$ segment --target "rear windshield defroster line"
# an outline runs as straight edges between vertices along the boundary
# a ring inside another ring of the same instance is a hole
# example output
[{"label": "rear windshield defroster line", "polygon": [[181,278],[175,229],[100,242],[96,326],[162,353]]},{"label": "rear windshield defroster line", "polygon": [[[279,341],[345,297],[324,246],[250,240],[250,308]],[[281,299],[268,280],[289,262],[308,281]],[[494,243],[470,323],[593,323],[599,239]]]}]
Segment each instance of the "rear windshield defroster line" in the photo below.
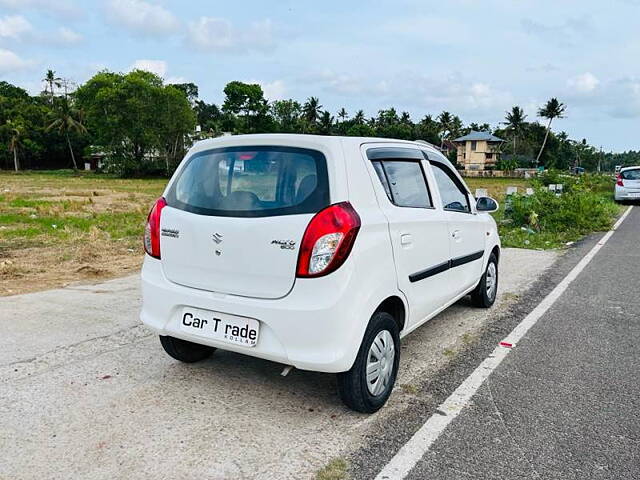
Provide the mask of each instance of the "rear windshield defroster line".
[{"label": "rear windshield defroster line", "polygon": [[322,153],[316,150],[295,147],[277,146],[238,146],[213,149],[199,152],[189,157],[172,184],[166,196],[167,204],[171,207],[201,215],[232,217],[261,217],[316,213],[329,205],[330,200],[326,158]]}]

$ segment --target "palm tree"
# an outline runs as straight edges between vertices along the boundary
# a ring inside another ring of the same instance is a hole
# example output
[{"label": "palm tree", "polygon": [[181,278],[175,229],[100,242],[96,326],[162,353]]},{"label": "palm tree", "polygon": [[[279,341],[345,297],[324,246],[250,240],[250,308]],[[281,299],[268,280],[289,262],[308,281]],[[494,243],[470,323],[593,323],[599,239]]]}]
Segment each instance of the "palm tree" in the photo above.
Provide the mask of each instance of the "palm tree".
[{"label": "palm tree", "polygon": [[45,93],[49,93],[51,102],[53,105],[54,93],[54,86],[60,88],[62,84],[63,79],[55,76],[55,71],[48,69],[44,79],[42,80],[47,83],[48,87],[49,88],[45,87]]},{"label": "palm tree", "polygon": [[341,122],[344,122],[348,117],[349,116],[347,111],[346,111],[344,107],[343,106],[337,114],[338,117],[340,118]]},{"label": "palm tree", "polygon": [[320,117],[320,128],[322,133],[327,135],[331,135],[331,129],[333,124],[334,118],[329,111],[323,111]]},{"label": "palm tree", "polygon": [[18,152],[22,147],[23,144],[24,128],[22,125],[8,120],[7,123],[10,133],[8,148],[13,154],[15,172],[19,171],[19,167]]},{"label": "palm tree", "polygon": [[505,122],[501,122],[506,126],[507,130],[511,132],[513,137],[513,154],[516,155],[516,145],[517,139],[523,128],[527,117],[524,113],[523,109],[518,106],[514,106],[510,112],[506,112]]},{"label": "palm tree", "polygon": [[438,117],[437,119],[440,125],[440,131],[441,143],[440,147],[442,148],[444,144],[444,140],[449,136],[451,129],[452,117],[450,113],[444,110]]},{"label": "palm tree", "polygon": [[306,122],[311,125],[315,125],[320,115],[322,107],[317,97],[309,97],[303,106],[303,116]]},{"label": "palm tree", "polygon": [[546,129],[544,139],[536,159],[536,166],[537,166],[547,141],[552,121],[556,118],[564,118],[564,113],[566,109],[566,106],[554,97],[549,100],[544,106],[538,110],[538,116],[549,120]]},{"label": "palm tree", "polygon": [[83,134],[87,132],[86,128],[82,123],[82,116],[81,112],[73,108],[69,103],[68,98],[61,98],[57,108],[53,112],[55,117],[53,121],[47,126],[46,131],[55,130],[66,137],[67,144],[70,152],[74,170],[78,169],[75,157],[69,136],[70,131],[79,134]]},{"label": "palm tree", "polygon": [[451,137],[455,138],[460,136],[464,127],[463,123],[459,116],[455,115],[454,115],[451,120],[450,124],[449,133],[449,137]]},{"label": "palm tree", "polygon": [[365,115],[363,111],[364,110],[358,110],[355,115],[353,119],[354,123],[358,125],[364,124],[365,120]]}]

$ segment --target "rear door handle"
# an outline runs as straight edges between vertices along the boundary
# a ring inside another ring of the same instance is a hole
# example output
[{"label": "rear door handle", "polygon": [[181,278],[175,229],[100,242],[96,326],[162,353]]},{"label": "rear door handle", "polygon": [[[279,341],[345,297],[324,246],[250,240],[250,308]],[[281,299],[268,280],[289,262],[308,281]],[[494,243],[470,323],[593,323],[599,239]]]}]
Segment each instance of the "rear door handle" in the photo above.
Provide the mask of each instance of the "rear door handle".
[{"label": "rear door handle", "polygon": [[401,242],[401,245],[405,246],[407,245],[411,245],[413,241],[412,238],[411,234],[401,234],[400,238]]},{"label": "rear door handle", "polygon": [[456,230],[452,232],[452,237],[457,240],[461,239],[461,232],[460,230]]}]

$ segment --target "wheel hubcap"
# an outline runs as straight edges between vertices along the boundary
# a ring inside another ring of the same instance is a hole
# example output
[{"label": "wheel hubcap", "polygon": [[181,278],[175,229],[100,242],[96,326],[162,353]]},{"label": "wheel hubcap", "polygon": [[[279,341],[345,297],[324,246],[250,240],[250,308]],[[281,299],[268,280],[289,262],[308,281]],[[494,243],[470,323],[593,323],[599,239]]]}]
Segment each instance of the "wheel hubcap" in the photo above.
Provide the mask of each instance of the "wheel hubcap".
[{"label": "wheel hubcap", "polygon": [[486,292],[489,299],[493,299],[495,295],[496,291],[497,283],[497,270],[495,265],[492,261],[488,266],[486,274]]},{"label": "wheel hubcap", "polygon": [[373,341],[368,354],[366,369],[367,386],[370,393],[375,396],[382,394],[386,389],[389,384],[393,370],[395,355],[395,349],[393,339],[389,331],[383,330],[377,334]]}]

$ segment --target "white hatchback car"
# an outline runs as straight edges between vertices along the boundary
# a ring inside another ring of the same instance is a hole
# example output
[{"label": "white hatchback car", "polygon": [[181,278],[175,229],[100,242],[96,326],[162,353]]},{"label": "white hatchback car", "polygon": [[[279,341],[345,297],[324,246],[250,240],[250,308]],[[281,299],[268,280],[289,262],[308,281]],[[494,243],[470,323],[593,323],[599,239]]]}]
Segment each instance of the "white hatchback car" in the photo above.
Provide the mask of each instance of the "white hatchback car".
[{"label": "white hatchback car", "polygon": [[631,166],[629,167],[621,168],[616,176],[615,197],[615,201],[636,200],[640,200],[640,166]]},{"label": "white hatchback car", "polygon": [[390,396],[399,366],[400,339],[468,293],[478,307],[491,307],[497,295],[500,243],[495,222],[486,212],[495,211],[498,203],[486,196],[475,200],[450,162],[429,144],[385,139],[274,134],[224,137],[196,143],[187,154],[148,216],[144,240],[146,254],[142,271],[142,321],[157,332],[167,353],[180,361],[193,362],[207,358],[216,347],[308,370],[338,373],[339,395],[348,406],[360,412],[375,412]]}]

